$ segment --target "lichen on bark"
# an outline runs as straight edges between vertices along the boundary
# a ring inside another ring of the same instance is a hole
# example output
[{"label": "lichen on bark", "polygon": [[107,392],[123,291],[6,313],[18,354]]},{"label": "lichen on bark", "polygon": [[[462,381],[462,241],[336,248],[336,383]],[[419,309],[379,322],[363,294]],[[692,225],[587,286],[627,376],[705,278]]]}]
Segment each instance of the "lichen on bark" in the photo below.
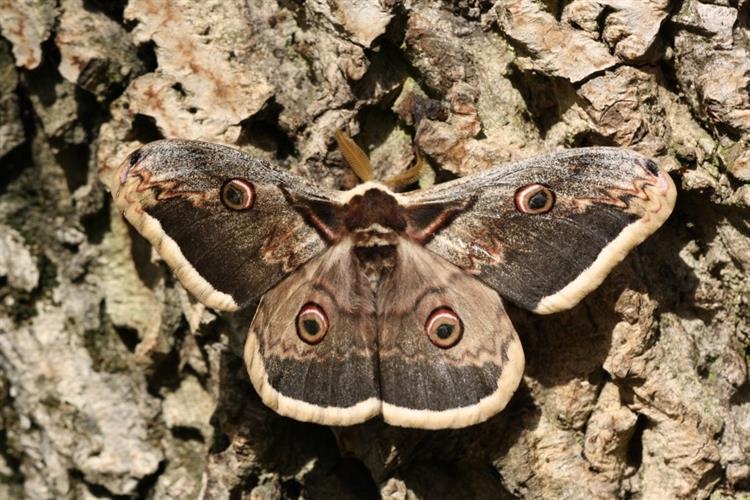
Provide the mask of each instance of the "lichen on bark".
[{"label": "lichen on bark", "polygon": [[[0,400],[0,498],[290,498],[593,498],[741,498],[750,494],[750,40],[750,1],[586,0],[343,0],[315,1],[0,0]],[[159,137],[182,137],[230,144],[330,187],[349,188],[357,182],[334,147],[334,131],[346,128],[369,153],[381,179],[405,170],[421,149],[432,167],[431,183],[565,147],[604,145],[632,148],[655,158],[680,186],[676,209],[668,223],[619,265],[600,288],[573,310],[546,318],[508,307],[528,358],[524,380],[507,409],[484,424],[461,430],[429,432],[388,427],[379,421],[335,429],[283,419],[264,406],[250,385],[240,354],[252,310],[222,316],[193,301],[143,239],[116,212],[104,185],[130,150]]]}]

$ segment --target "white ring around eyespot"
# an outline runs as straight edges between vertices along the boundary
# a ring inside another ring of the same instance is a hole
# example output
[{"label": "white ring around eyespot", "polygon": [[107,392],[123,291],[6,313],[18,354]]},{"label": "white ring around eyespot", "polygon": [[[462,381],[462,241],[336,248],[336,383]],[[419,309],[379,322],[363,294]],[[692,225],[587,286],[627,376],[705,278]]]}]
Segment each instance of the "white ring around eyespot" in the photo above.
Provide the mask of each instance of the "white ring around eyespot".
[{"label": "white ring around eyespot", "polygon": [[[514,205],[519,212],[533,215],[545,213],[549,212],[554,207],[555,201],[555,193],[549,188],[541,184],[530,184],[518,190],[514,197]],[[549,208],[536,209],[529,208],[527,198],[533,197],[530,193],[546,190],[548,199],[545,208],[548,204]]]},{"label": "white ring around eyespot", "polygon": [[[224,205],[231,210],[238,211],[248,210],[253,207],[255,200],[255,191],[253,185],[248,181],[241,179],[231,179],[222,186],[220,193],[221,200]],[[245,202],[239,207],[230,205],[226,199],[225,201],[225,192],[230,187],[237,188],[243,191]]]},{"label": "white ring around eyespot", "polygon": [[458,317],[455,314],[447,312],[440,312],[442,313],[435,314],[429,321],[427,325],[426,329],[428,333],[432,330],[432,328],[436,321],[444,317],[449,318],[455,321],[458,321]]},{"label": "white ring around eyespot", "polygon": [[[431,313],[425,326],[425,333],[432,344],[442,349],[448,349],[456,345],[461,339],[463,335],[463,324],[459,316],[450,308],[446,306],[442,306],[437,308]],[[435,334],[432,334],[432,328],[442,319],[451,319],[450,324],[457,330],[451,331],[451,336],[455,335],[455,339],[451,340],[452,336],[447,339],[442,339]]]}]

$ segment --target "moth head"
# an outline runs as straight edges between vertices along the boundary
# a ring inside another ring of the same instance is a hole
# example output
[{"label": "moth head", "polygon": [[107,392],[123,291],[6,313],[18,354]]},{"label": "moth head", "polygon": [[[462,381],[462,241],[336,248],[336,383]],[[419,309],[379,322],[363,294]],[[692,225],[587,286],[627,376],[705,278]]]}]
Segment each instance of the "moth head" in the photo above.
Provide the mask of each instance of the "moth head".
[{"label": "moth head", "polygon": [[241,179],[232,179],[224,183],[220,193],[222,203],[231,210],[238,211],[248,210],[253,206],[255,199],[255,189],[251,182]]},{"label": "moth head", "polygon": [[303,306],[296,318],[296,329],[298,337],[304,342],[308,344],[313,345],[320,343],[325,337],[329,329],[329,322],[324,310],[321,306],[313,302],[309,302]]},{"label": "moth head", "polygon": [[450,308],[446,306],[441,306],[434,310],[429,316],[425,324],[425,331],[430,341],[436,346],[443,349],[447,349],[453,347],[461,340],[463,332],[463,324],[459,316]]},{"label": "moth head", "polygon": [[517,210],[522,213],[529,214],[541,214],[549,212],[554,206],[555,202],[555,194],[551,189],[544,185],[540,184],[531,184],[520,187],[515,193],[514,202]]}]

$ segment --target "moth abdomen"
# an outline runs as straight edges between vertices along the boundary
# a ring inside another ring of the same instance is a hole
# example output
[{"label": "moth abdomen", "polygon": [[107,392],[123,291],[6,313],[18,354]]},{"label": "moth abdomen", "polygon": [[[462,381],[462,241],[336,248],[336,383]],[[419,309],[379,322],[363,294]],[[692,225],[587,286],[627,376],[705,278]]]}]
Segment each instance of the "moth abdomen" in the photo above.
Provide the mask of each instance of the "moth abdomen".
[{"label": "moth abdomen", "polygon": [[396,242],[391,243],[372,245],[354,246],[352,250],[359,265],[359,268],[366,277],[372,291],[376,293],[380,284],[393,269],[397,264]]}]

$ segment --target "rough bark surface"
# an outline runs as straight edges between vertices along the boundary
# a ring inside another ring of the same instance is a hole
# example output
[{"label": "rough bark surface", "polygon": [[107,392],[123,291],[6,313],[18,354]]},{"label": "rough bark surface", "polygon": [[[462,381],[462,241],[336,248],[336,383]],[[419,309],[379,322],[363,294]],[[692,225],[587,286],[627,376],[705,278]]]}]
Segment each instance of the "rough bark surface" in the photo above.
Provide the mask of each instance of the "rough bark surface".
[{"label": "rough bark surface", "polygon": [[[746,498],[750,493],[750,4],[749,0],[501,0],[497,1],[291,0],[0,0],[0,498],[485,498]],[[633,148],[654,157],[672,174],[680,190],[673,218],[614,271],[599,289],[572,311],[545,318],[510,308],[528,359],[524,381],[506,410],[486,423],[463,430],[430,432],[391,428],[378,421],[336,430],[281,418],[264,406],[250,386],[240,354],[251,311],[222,317],[192,301],[144,241],[116,213],[103,183],[132,148],[160,137],[178,137],[228,143],[330,186],[351,187],[355,181],[333,144],[336,129],[348,129],[371,156],[381,178],[404,170],[414,158],[412,141],[427,155],[438,181],[565,146],[610,145]]]}]

